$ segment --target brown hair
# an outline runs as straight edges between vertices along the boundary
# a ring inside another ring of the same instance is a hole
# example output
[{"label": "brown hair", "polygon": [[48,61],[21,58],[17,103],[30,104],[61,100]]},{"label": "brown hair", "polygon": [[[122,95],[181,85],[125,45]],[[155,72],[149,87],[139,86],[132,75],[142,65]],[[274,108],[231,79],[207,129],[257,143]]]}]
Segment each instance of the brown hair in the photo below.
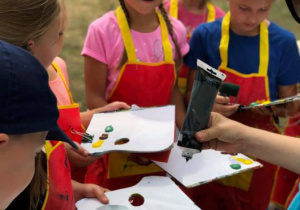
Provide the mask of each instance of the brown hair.
[{"label": "brown hair", "polygon": [[39,205],[43,205],[40,198],[44,196],[46,192],[47,188],[47,161],[46,154],[42,151],[36,155],[35,162],[35,171],[34,176],[31,183],[30,184],[30,191],[29,189],[30,195],[30,209],[37,209]]},{"label": "brown hair", "polygon": [[[178,61],[176,64],[176,68],[177,72],[180,70],[183,62],[183,59],[181,51],[178,43],[174,35],[173,27],[167,13],[164,8],[163,3],[161,3],[158,7],[167,25],[168,31],[168,32],[170,35],[175,46],[177,54],[178,54]],[[122,8],[125,14],[129,27],[130,27],[131,24],[130,17],[129,13],[125,5],[124,0],[119,0],[120,5]],[[125,64],[128,59],[126,51],[126,49],[124,49],[124,52],[121,60],[118,66],[119,70]]]},{"label": "brown hair", "polygon": [[[0,0],[0,39],[10,43],[28,50],[28,40],[38,40],[48,29],[53,20],[59,16],[57,15],[62,15],[66,17],[66,13],[65,4],[63,0]],[[63,18],[66,22],[62,23],[67,25],[67,18]]]}]

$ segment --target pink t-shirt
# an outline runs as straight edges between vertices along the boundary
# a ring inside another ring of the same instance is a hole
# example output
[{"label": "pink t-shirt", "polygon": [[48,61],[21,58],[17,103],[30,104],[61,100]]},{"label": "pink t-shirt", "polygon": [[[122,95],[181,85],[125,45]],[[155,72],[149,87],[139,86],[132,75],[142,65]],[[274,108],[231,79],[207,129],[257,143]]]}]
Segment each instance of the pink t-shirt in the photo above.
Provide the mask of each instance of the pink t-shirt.
[{"label": "pink t-shirt", "polygon": [[[200,15],[194,14],[189,11],[183,7],[183,6],[179,1],[178,6],[178,19],[183,23],[186,28],[187,32],[187,34],[191,35],[194,30],[199,24],[206,23],[207,17],[207,10],[202,14]],[[216,6],[214,6],[216,13],[216,19],[218,19],[224,16],[225,14],[225,12],[218,7]],[[164,5],[165,7],[169,14],[171,0],[169,0],[164,3]]]},{"label": "pink t-shirt", "polygon": [[[89,27],[82,52],[82,55],[89,56],[107,65],[108,67],[108,73],[106,87],[106,98],[113,88],[120,72],[117,68],[124,51],[124,46],[114,10],[105,14],[100,18],[94,21]],[[161,36],[161,29],[159,26],[155,31],[148,33],[142,33],[132,30],[131,33],[135,48],[136,54],[138,61],[153,63],[164,61],[163,54]],[[176,39],[181,50],[182,55],[186,55],[189,50],[189,46],[186,40],[187,35],[184,27],[180,21],[170,18],[173,27],[175,39]],[[171,37],[169,36],[173,51],[173,56],[176,60],[177,55],[175,47]]]},{"label": "pink t-shirt", "polygon": [[[49,85],[51,89],[55,95],[57,99],[57,104],[58,106],[65,105],[70,105],[71,103],[70,97],[68,92],[64,84],[64,83],[58,73],[55,79],[51,81],[49,81]],[[65,62],[61,58],[57,57],[54,61],[58,66],[62,73],[64,77],[68,87],[69,87],[69,82],[67,70]]]}]

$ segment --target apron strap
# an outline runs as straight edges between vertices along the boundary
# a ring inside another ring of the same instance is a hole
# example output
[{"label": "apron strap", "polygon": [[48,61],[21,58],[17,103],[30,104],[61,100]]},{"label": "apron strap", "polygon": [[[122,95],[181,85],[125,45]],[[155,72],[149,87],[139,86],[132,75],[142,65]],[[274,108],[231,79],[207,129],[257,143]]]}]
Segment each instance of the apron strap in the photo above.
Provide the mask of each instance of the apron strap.
[{"label": "apron strap", "polygon": [[264,20],[260,25],[260,52],[259,52],[260,57],[259,74],[267,76],[268,67],[269,61],[269,37],[268,28]]},{"label": "apron strap", "polygon": [[176,18],[174,19],[178,19],[178,0],[171,0],[170,4],[170,8],[169,12],[170,16]]},{"label": "apron strap", "polygon": [[[267,26],[265,22],[260,23],[260,30],[259,61],[259,66],[258,75],[264,76],[267,77],[269,58],[269,45],[268,30]],[[230,12],[228,12],[224,17],[222,23],[222,30],[221,39],[219,47],[220,54],[221,60],[221,64],[219,68],[223,68],[223,69],[227,68],[228,64],[228,48],[230,39],[229,35],[230,21]]]},{"label": "apron strap", "polygon": [[208,12],[207,17],[207,21],[205,22],[211,22],[215,20],[216,18],[216,13],[214,5],[210,2],[207,2],[207,8]]},{"label": "apron strap", "polygon": [[[207,9],[208,15],[207,13],[207,18],[206,22],[211,22],[215,20],[216,18],[216,13],[214,5],[210,2],[207,2]],[[178,19],[178,0],[171,0],[170,3],[170,7],[169,12],[170,16],[176,18],[174,19]]]},{"label": "apron strap", "polygon": [[168,30],[167,25],[163,17],[160,13],[156,11],[157,15],[159,19],[161,30],[162,39],[162,43],[164,51],[164,58],[165,62],[174,62],[172,50],[172,47],[168,37]]},{"label": "apron strap", "polygon": [[58,143],[54,145],[50,142],[52,141],[46,140],[45,142],[44,149],[45,147],[45,152],[48,158],[49,156],[50,158],[50,154],[59,146],[64,142],[58,141],[60,142],[56,142]]},{"label": "apron strap", "polygon": [[221,64],[219,68],[226,68],[228,63],[228,52],[229,38],[229,34],[230,16],[230,12],[228,12],[223,18],[221,28],[221,39],[219,47],[220,54],[221,60]]},{"label": "apron strap", "polygon": [[[127,53],[129,63],[130,62],[137,62],[137,59],[135,49],[130,30],[126,17],[121,7],[118,7],[116,11],[117,18],[119,25],[120,30],[123,40],[125,48]],[[173,60],[172,47],[168,37],[168,29],[165,21],[162,15],[157,11],[156,12],[160,23],[162,39],[162,43],[164,51],[164,60],[167,62],[173,62]]]},{"label": "apron strap", "polygon": [[53,64],[51,64],[58,73],[63,82],[68,93],[70,98],[70,100],[72,104],[74,103],[72,95],[68,87],[65,79],[58,65],[54,62],[51,63]]}]

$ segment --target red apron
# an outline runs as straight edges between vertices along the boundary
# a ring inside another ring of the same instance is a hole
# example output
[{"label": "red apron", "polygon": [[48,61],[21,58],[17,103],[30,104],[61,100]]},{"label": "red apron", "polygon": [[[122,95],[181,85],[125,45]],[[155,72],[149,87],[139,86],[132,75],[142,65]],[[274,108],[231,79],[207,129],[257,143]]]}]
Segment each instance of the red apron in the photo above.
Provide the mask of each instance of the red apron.
[{"label": "red apron", "polygon": [[47,191],[42,210],[52,210],[56,209],[73,210],[75,209],[75,202],[71,180],[70,166],[63,143],[61,142],[50,141],[46,141],[45,147],[47,158],[47,176],[49,184],[47,186]]},{"label": "red apron", "polygon": [[[184,95],[186,91],[187,79],[188,68],[187,66],[183,64],[180,74],[178,78],[178,86],[182,94]],[[211,22],[215,20],[216,14],[215,8],[213,4],[211,2],[207,2],[207,6],[206,4],[207,10],[207,17],[206,22]],[[171,17],[173,17],[176,19],[178,19],[178,0],[171,0],[170,5],[169,13]],[[189,41],[191,37],[191,35],[193,34],[189,33],[187,35],[187,41]]]},{"label": "red apron", "polygon": [[[74,103],[71,93],[68,87],[64,77],[59,67],[56,63],[53,62],[52,65],[58,73],[64,84],[69,94],[71,104],[69,105],[58,106],[59,112],[60,115],[58,120],[58,124],[63,131],[74,141],[79,143],[80,144],[82,139],[82,135],[76,134],[76,132],[82,134],[84,133],[84,129],[81,123],[80,112],[78,103]],[[72,179],[82,183],[84,182],[84,178],[86,171],[86,167],[78,168],[70,164],[71,166],[71,171]]]},{"label": "red apron", "polygon": [[[107,99],[109,102],[118,101],[124,101],[130,105],[135,104],[142,107],[160,106],[170,104],[171,96],[176,77],[175,65],[173,60],[172,49],[168,36],[168,32],[166,24],[161,14],[157,12],[162,33],[162,43],[164,51],[164,61],[159,63],[148,63],[138,62],[136,57],[134,44],[131,35],[129,27],[123,10],[119,7],[116,12],[118,21],[128,58],[128,61],[122,68],[115,86]],[[146,174],[157,175],[165,175],[160,168],[152,163],[148,166],[141,166],[130,160],[130,153],[110,153],[106,159],[97,161],[89,167],[86,176],[86,182],[92,182],[108,188],[112,190],[132,186],[139,182],[142,177]],[[100,168],[99,167],[104,163],[105,165]],[[106,181],[103,177],[107,177]]]},{"label": "red apron", "polygon": [[[274,175],[276,170],[276,166],[263,161],[259,160],[264,166],[263,168],[252,171],[246,172],[220,180],[219,182],[214,182],[205,186],[205,190],[200,193],[200,190],[198,191],[197,202],[202,209],[219,209],[264,210],[268,206],[274,179]],[[227,76],[225,81],[236,84],[241,86],[239,93],[234,103],[238,103],[244,105],[248,105],[252,102],[257,101],[261,102],[269,99],[268,73],[269,51],[268,30],[266,24],[263,22],[260,27],[260,61],[258,73],[254,73],[246,75],[242,74],[235,70],[228,68],[228,57],[230,13],[227,13],[222,22],[222,36],[219,48],[220,49],[221,63],[219,70],[225,73]],[[274,132],[279,132],[271,116],[264,116],[258,115],[250,111],[244,111],[246,112],[234,114],[231,118],[249,126],[258,128]]]},{"label": "red apron", "polygon": [[[299,181],[299,175],[284,168],[279,167],[279,168],[276,173],[275,180],[275,181],[272,194],[271,199],[272,202],[282,207],[283,208],[287,208],[289,205],[291,201],[298,191]],[[283,131],[284,135],[286,135],[294,137],[300,137],[300,113],[298,113],[298,114],[294,116],[289,118]]]}]

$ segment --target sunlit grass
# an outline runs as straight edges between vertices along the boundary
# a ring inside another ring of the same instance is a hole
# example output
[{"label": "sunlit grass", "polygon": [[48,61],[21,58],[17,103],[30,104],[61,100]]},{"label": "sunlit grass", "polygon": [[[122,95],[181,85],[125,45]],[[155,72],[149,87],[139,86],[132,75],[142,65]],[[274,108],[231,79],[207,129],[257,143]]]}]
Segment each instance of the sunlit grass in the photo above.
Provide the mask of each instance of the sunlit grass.
[{"label": "sunlit grass", "polygon": [[[86,108],[85,97],[84,80],[83,57],[80,55],[85,37],[87,32],[88,25],[94,20],[106,12],[117,7],[119,1],[115,0],[65,0],[69,11],[70,23],[68,30],[65,36],[65,43],[61,55],[67,62],[70,81],[70,87],[75,101],[80,104],[81,110],[85,110]],[[300,40],[300,25],[296,24],[289,12],[283,0],[277,0],[274,4],[269,19],[275,22],[279,25],[295,33],[296,37]],[[214,3],[227,11],[228,8],[226,0],[213,0]]]}]

